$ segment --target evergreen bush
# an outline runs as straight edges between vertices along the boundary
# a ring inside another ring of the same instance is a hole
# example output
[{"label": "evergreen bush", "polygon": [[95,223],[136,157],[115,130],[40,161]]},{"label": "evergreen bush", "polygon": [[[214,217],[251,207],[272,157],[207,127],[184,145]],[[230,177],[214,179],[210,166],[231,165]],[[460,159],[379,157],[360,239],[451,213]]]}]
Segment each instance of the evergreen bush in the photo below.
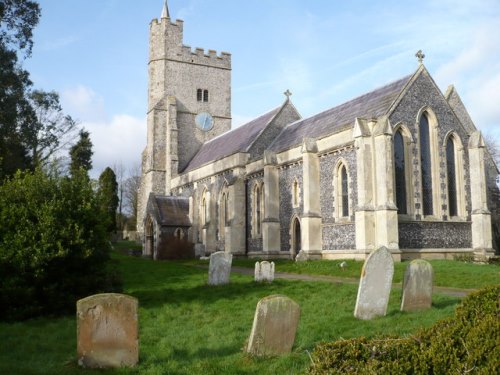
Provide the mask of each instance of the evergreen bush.
[{"label": "evergreen bush", "polygon": [[430,328],[421,330],[412,336],[403,338],[393,337],[358,338],[318,344],[312,355],[312,363],[309,370],[310,374],[445,374],[451,373],[490,374],[496,373],[500,367],[500,309],[499,304],[500,286],[493,286],[471,294],[458,306],[453,317],[440,321]]},{"label": "evergreen bush", "polygon": [[0,276],[0,319],[22,319],[44,314],[60,314],[74,310],[76,300],[97,292],[116,291],[120,288],[119,278],[109,260],[110,248],[95,194],[86,173],[76,173],[70,178],[48,174],[40,170],[33,172],[17,172],[15,176],[0,186]]}]

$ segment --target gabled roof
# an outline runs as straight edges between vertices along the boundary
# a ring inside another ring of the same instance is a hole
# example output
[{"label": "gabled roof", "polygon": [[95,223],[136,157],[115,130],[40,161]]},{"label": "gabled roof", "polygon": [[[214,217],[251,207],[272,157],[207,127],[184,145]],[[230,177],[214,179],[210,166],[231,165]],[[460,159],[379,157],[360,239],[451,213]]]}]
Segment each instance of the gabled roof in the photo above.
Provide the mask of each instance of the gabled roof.
[{"label": "gabled roof", "polygon": [[190,227],[191,223],[189,217],[189,199],[184,197],[157,195],[151,193],[149,197],[148,207],[148,211],[153,214],[160,225],[165,226]]},{"label": "gabled roof", "polygon": [[330,109],[308,118],[298,121],[287,126],[280,134],[270,146],[269,149],[275,152],[279,152],[301,144],[304,137],[320,139],[334,133],[346,128],[352,127],[356,117],[372,118],[376,118],[384,114],[391,108],[391,104],[395,101],[408,82],[415,74],[411,74],[391,83]]},{"label": "gabled roof", "polygon": [[239,127],[229,131],[203,144],[198,152],[188,164],[183,172],[187,172],[193,170],[206,164],[240,152],[247,152],[255,140],[280,111],[284,106],[280,106],[265,114]]}]

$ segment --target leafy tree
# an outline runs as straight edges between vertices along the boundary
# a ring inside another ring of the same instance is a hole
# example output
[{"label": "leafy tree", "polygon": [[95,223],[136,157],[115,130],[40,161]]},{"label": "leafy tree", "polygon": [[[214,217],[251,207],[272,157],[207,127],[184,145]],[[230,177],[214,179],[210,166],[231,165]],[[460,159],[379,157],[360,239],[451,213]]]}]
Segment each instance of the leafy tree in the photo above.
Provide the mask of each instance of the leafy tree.
[{"label": "leafy tree", "polygon": [[98,192],[100,208],[103,214],[103,217],[105,221],[105,225],[108,232],[114,232],[116,229],[116,213],[119,201],[118,194],[118,186],[115,173],[111,168],[107,167],[101,174],[99,177],[99,183]]},{"label": "leafy tree", "polygon": [[47,313],[62,313],[74,310],[76,300],[94,293],[116,290],[119,285],[109,262],[110,247],[98,200],[90,181],[82,170],[77,172],[70,178],[44,173],[40,168],[33,172],[18,172],[0,187],[0,280],[0,319],[20,319]]},{"label": "leafy tree", "polygon": [[78,142],[70,148],[70,156],[71,160],[70,165],[70,171],[72,175],[76,174],[81,168],[87,173],[92,167],[92,158],[91,160],[93,154],[92,147],[93,146],[91,141],[89,132],[84,130],[80,130]]},{"label": "leafy tree", "polygon": [[39,21],[40,11],[37,2],[26,0],[0,0],[0,7],[0,182],[7,176],[11,175],[18,169],[23,169],[31,166],[31,159],[24,143],[23,125],[34,114],[27,98],[27,94],[32,84],[28,72],[21,68],[18,58],[18,52],[23,52],[25,57],[30,57],[33,43],[32,38],[32,31]]},{"label": "leafy tree", "polygon": [[124,186],[124,201],[130,215],[130,217],[127,223],[127,227],[130,229],[134,228],[135,229],[137,217],[138,193],[140,187],[141,179],[140,167],[136,164],[129,172],[130,177],[125,181]]}]

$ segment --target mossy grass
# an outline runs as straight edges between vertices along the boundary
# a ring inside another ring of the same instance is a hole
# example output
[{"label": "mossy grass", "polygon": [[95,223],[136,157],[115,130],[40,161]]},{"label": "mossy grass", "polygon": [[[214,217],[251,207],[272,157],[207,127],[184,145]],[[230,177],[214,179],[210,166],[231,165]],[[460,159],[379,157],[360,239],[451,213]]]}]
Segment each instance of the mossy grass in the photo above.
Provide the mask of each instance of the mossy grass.
[{"label": "mossy grass", "polygon": [[[124,292],[139,299],[140,361],[135,369],[106,370],[102,373],[133,374],[294,374],[306,372],[310,362],[308,353],[320,342],[364,336],[389,335],[407,336],[423,327],[430,327],[438,320],[452,315],[460,299],[437,294],[433,298],[433,308],[424,312],[404,313],[399,311],[401,292],[399,288],[393,288],[387,316],[370,321],[360,321],[353,317],[357,289],[356,285],[280,280],[271,283],[255,283],[250,276],[231,274],[231,284],[212,288],[207,285],[207,271],[176,261],[155,262],[147,259],[125,256],[115,251],[112,256],[118,263],[123,276]],[[76,358],[76,321],[73,315],[56,319],[44,318],[15,323],[0,323],[0,373],[13,374],[93,374],[97,372],[78,368]],[[256,305],[259,299],[272,294],[285,294],[301,305],[301,316],[293,352],[289,355],[277,358],[256,359],[245,354],[242,350],[250,332]]]}]

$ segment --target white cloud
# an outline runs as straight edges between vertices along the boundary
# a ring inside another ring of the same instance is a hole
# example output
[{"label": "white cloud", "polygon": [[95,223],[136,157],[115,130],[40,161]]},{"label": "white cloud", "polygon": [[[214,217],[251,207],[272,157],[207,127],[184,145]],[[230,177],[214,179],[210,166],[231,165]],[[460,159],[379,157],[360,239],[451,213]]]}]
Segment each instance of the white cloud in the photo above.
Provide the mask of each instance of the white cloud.
[{"label": "white cloud", "polygon": [[107,167],[111,167],[115,164],[120,163],[127,169],[139,163],[141,159],[141,154],[145,147],[146,143],[146,118],[138,118],[124,114],[116,115],[108,122],[83,122],[82,125],[90,134],[93,145],[93,169],[91,172],[91,177],[98,177],[101,172]]},{"label": "white cloud", "polygon": [[83,85],[78,85],[78,86],[63,90],[61,96],[61,101],[65,112],[77,119],[83,121],[102,121],[106,120],[106,112],[104,106],[104,99],[90,88]]}]

